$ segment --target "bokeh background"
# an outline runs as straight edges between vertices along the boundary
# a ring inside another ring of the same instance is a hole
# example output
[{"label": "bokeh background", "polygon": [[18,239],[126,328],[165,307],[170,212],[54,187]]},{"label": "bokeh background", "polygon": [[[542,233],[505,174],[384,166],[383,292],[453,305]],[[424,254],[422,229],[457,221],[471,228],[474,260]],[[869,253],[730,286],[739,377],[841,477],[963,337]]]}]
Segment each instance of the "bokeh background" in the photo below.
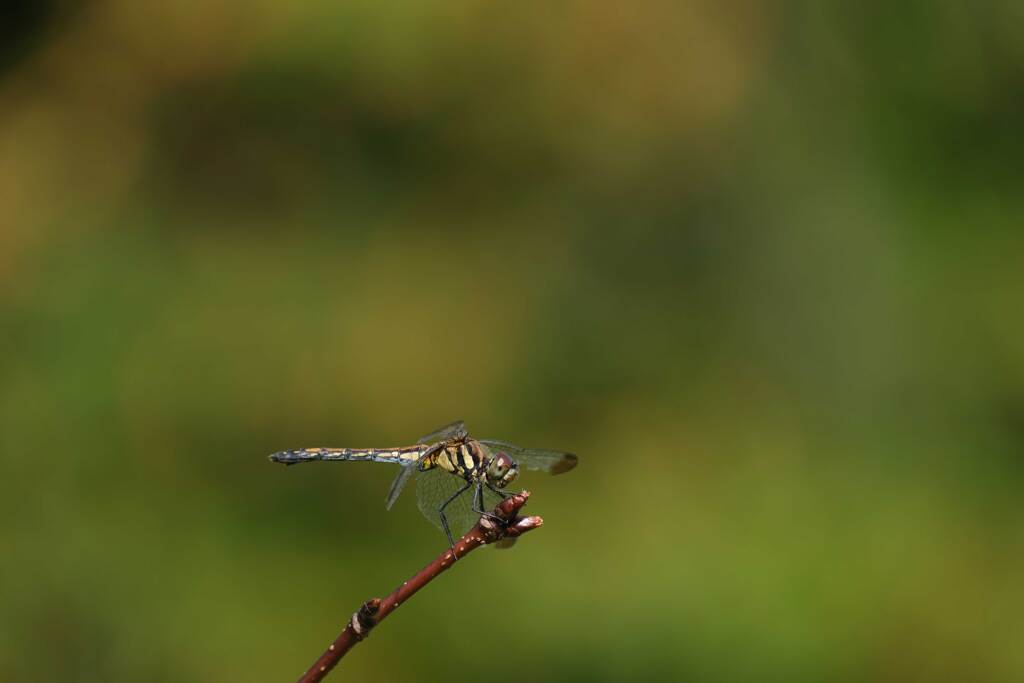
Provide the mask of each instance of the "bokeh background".
[{"label": "bokeh background", "polygon": [[444,2],[11,2],[0,23],[0,681],[287,681],[297,678],[365,598],[385,594],[443,547],[443,536],[419,516],[412,496],[386,514],[381,503],[394,472],[382,465],[275,467],[266,454],[301,445],[397,445],[460,417],[477,435],[579,452],[582,465],[564,478],[523,477],[547,525],[508,553],[480,552],[418,596],[345,661],[332,678],[367,681],[1018,681],[1024,679],[1024,230],[1024,45],[1020,2],[669,2],[451,3]]}]

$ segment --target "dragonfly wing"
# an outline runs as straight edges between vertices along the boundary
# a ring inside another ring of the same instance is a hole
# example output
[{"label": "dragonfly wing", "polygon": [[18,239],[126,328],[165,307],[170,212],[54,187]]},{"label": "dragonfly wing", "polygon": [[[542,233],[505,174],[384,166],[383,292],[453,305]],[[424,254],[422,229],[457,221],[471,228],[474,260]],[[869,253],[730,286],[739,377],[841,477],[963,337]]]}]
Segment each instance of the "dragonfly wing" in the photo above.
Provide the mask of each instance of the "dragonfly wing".
[{"label": "dragonfly wing", "polygon": [[[473,511],[473,496],[476,488],[472,485],[456,496],[460,489],[467,485],[465,480],[440,468],[434,468],[421,473],[417,478],[417,501],[421,513],[436,526],[443,529],[440,519],[439,508],[448,500],[455,496],[444,509],[453,537],[457,538],[467,532],[479,519],[480,515]],[[500,498],[485,489],[484,509],[491,509]]]},{"label": "dragonfly wing", "polygon": [[[437,527],[443,530],[438,509],[443,503],[454,495],[466,484],[465,480],[442,469],[436,468],[421,473],[417,478],[417,499],[420,512]],[[457,539],[475,525],[481,516],[473,510],[473,497],[475,489],[471,486],[461,493],[444,508],[453,537]],[[491,511],[502,500],[501,496],[483,487],[483,510]],[[515,542],[516,538],[505,538],[494,546],[509,549]]]},{"label": "dragonfly wing", "polygon": [[393,481],[389,490],[386,500],[386,509],[390,510],[396,501],[405,486],[418,470],[417,464],[413,464],[404,466]]},{"label": "dragonfly wing", "polygon": [[435,431],[420,438],[417,443],[425,444],[445,440],[456,438],[464,438],[468,435],[463,421],[459,420],[443,427]]},{"label": "dragonfly wing", "polygon": [[505,452],[520,464],[532,470],[544,471],[554,475],[566,472],[574,468],[578,462],[577,456],[571,453],[542,449],[524,448],[507,442],[496,440],[480,440],[479,442],[485,445],[494,452]]}]

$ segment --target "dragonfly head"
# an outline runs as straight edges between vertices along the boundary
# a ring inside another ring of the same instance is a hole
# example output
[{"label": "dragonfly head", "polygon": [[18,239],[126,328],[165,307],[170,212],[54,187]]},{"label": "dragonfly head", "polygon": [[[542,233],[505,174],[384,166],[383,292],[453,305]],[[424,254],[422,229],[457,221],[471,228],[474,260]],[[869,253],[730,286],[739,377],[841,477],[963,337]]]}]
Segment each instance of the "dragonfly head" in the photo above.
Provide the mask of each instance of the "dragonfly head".
[{"label": "dragonfly head", "polygon": [[498,452],[491,460],[487,467],[486,474],[489,482],[497,488],[503,488],[512,483],[518,476],[518,465],[513,459],[503,452]]}]

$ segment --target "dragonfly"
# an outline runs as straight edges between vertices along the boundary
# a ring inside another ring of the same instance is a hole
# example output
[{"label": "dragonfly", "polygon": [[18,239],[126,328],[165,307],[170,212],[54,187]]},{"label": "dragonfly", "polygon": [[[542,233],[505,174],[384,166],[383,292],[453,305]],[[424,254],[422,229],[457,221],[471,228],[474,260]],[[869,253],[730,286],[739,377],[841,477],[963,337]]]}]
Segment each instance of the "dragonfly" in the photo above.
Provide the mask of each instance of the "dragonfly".
[{"label": "dragonfly", "polygon": [[[270,460],[288,465],[317,461],[368,461],[397,464],[402,468],[392,483],[386,498],[385,507],[390,510],[409,481],[415,478],[418,508],[425,517],[443,530],[454,552],[453,528],[461,535],[499,501],[510,496],[504,489],[518,479],[520,466],[559,475],[574,468],[578,460],[575,454],[553,450],[525,448],[504,441],[470,438],[463,421],[456,421],[420,438],[414,445],[390,448],[302,448],[277,452],[269,456]],[[515,539],[506,538],[505,548]]]}]

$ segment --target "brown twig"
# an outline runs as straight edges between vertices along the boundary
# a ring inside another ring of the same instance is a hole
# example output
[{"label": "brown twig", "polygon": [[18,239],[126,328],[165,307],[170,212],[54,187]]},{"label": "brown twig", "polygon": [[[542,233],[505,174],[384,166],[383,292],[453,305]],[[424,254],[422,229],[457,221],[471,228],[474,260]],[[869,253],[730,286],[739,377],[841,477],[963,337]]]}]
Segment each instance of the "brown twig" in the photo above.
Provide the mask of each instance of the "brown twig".
[{"label": "brown twig", "polygon": [[298,683],[314,683],[322,680],[351,648],[369,635],[371,629],[435,578],[469,553],[482,545],[496,542],[504,538],[515,538],[542,525],[543,521],[540,517],[518,517],[518,513],[530,496],[530,492],[523,491],[500,502],[491,513],[496,519],[483,515],[475,526],[455,543],[455,557],[449,548],[384,599],[375,598],[364,603],[352,616],[349,622],[335,640],[300,679]]}]

